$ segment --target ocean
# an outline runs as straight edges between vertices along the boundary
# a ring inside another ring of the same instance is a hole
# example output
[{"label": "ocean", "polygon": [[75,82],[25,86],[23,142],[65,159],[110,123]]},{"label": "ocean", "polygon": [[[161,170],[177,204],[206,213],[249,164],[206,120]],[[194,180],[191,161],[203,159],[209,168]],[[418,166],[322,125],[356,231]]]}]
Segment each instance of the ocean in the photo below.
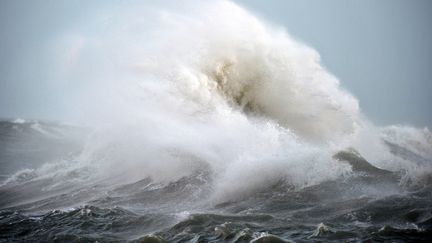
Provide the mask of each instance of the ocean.
[{"label": "ocean", "polygon": [[186,11],[178,10],[152,11],[122,6],[105,18],[99,16],[82,30],[67,35],[64,48],[67,58],[58,72],[74,82],[66,93],[74,122],[21,119],[5,119],[0,122],[0,242],[429,242],[432,238],[432,135],[429,129],[400,125],[379,126],[372,123],[362,112],[358,100],[320,63],[320,55],[313,49],[290,36],[286,30],[266,22],[234,3],[227,1],[202,1]]}]

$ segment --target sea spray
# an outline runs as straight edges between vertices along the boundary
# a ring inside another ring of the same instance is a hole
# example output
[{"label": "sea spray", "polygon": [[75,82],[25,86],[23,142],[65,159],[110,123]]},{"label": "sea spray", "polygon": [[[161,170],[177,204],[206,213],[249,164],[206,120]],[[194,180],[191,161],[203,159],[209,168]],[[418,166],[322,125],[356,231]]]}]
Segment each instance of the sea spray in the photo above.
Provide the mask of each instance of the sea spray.
[{"label": "sea spray", "polygon": [[[74,51],[73,61],[64,62],[80,84],[81,90],[75,94],[76,107],[83,122],[94,128],[77,160],[78,165],[95,172],[85,179],[115,184],[127,183],[149,177],[156,181],[166,183],[203,170],[207,171],[215,199],[224,201],[236,195],[248,194],[282,180],[298,189],[348,175],[350,166],[334,160],[333,154],[352,146],[373,164],[389,171],[403,171],[413,180],[416,176],[412,172],[431,168],[430,153],[431,143],[427,130],[422,133],[412,128],[379,128],[370,123],[360,112],[357,100],[339,85],[339,81],[320,64],[320,56],[316,51],[291,37],[283,28],[265,22],[230,1],[201,2],[189,2],[178,10],[152,10],[150,15],[148,7],[137,4],[133,11],[104,12],[84,29],[66,34],[79,42],[65,41]],[[417,135],[422,147],[413,151],[427,162],[419,164],[392,152],[387,143],[406,145],[409,135],[395,135],[399,130]],[[92,69],[86,67],[90,59]]]},{"label": "sea spray", "polygon": [[[357,99],[342,87],[337,79],[322,66],[318,52],[291,37],[283,28],[264,21],[230,1],[187,1],[167,8],[136,3],[103,9],[94,16],[87,16],[85,25],[77,26],[59,38],[53,49],[58,51],[57,61],[53,66],[60,79],[71,79],[71,89],[64,92],[71,101],[71,113],[85,128],[58,126],[57,130],[79,130],[81,147],[56,158],[50,157],[27,168],[18,162],[35,151],[18,157],[18,144],[45,145],[53,150],[63,141],[68,141],[72,136],[52,136],[50,125],[33,121],[0,122],[1,136],[5,137],[0,155],[8,159],[7,163],[17,165],[17,170],[3,174],[0,189],[0,217],[5,237],[24,240],[94,241],[123,240],[211,241],[226,240],[259,240],[284,238],[299,240],[316,239],[348,241],[394,239],[404,234],[411,241],[430,235],[430,197],[432,162],[432,137],[429,130],[402,126],[379,127],[371,123],[361,112]],[[321,234],[315,233],[324,226],[331,229]]]}]

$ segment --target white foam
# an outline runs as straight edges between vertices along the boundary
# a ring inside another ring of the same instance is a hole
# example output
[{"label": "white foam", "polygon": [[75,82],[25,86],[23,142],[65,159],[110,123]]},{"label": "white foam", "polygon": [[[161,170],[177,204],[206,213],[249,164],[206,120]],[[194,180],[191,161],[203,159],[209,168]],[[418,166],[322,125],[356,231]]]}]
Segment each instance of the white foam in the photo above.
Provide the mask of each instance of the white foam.
[{"label": "white foam", "polygon": [[[112,12],[107,12],[105,18],[100,16],[94,21],[89,20],[85,30],[66,36],[80,36],[80,49],[74,49],[74,61],[68,64],[81,88],[76,98],[84,122],[97,127],[78,160],[95,168],[95,174],[125,183],[149,176],[160,182],[174,180],[203,168],[210,171],[216,198],[230,197],[257,189],[282,179],[298,187],[308,186],[345,175],[350,169],[346,164],[336,162],[331,157],[336,150],[354,146],[373,164],[392,168],[391,154],[381,140],[381,130],[368,123],[361,115],[357,101],[351,94],[340,87],[338,79],[325,70],[316,51],[294,39],[282,28],[266,23],[230,1],[205,1],[201,2],[187,2],[178,10],[154,10],[138,5]],[[402,144],[416,147],[415,151],[427,155],[430,151],[430,135],[428,144],[424,141],[419,144]],[[391,128],[383,131],[387,139],[398,137],[390,131],[398,132],[406,128]],[[407,167],[409,163],[399,162],[397,169]]]},{"label": "white foam", "polygon": [[16,119],[12,121],[12,122],[16,124],[23,124],[27,122],[26,120],[19,118]]}]

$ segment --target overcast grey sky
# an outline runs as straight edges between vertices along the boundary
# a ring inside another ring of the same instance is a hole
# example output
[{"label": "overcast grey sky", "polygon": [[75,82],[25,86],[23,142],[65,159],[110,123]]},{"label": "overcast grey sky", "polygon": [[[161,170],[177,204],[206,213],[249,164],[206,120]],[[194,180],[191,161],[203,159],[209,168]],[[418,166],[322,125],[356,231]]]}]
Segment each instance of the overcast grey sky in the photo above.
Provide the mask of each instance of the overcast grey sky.
[{"label": "overcast grey sky", "polygon": [[[432,1],[424,0],[329,0],[325,1],[309,0],[236,0],[236,2],[268,21],[285,27],[290,34],[311,46],[321,54],[323,64],[336,76],[341,80],[342,86],[350,91],[359,99],[362,111],[373,121],[379,124],[393,124],[400,123],[432,127],[432,94]],[[65,107],[62,90],[66,88],[60,83],[53,83],[46,71],[54,53],[49,50],[55,38],[82,22],[82,17],[98,12],[108,1],[58,1],[42,0],[28,1],[0,0],[0,117],[16,117],[54,119],[62,119],[61,114]]]},{"label": "overcast grey sky", "polygon": [[424,0],[331,0],[324,1],[304,0],[300,1],[288,0],[261,1],[257,0],[239,0],[235,2],[240,3],[266,19],[285,26],[289,33],[318,50],[325,66],[340,79],[343,86],[349,90],[359,99],[361,108],[370,119],[380,124],[405,123],[421,126],[427,125],[431,128],[432,122],[432,26],[432,1]]}]

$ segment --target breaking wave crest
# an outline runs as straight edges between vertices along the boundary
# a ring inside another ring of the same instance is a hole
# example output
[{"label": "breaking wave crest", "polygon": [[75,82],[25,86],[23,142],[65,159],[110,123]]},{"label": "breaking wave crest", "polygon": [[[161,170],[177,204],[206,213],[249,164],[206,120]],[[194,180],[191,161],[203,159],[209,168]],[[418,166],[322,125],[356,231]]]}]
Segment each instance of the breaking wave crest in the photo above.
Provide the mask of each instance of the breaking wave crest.
[{"label": "breaking wave crest", "polygon": [[291,37],[284,29],[265,22],[230,1],[205,1],[201,3],[186,4],[178,10],[150,10],[138,7],[101,16],[87,26],[65,36],[61,49],[67,52],[66,60],[59,62],[63,75],[72,76],[79,87],[79,93],[71,91],[78,117],[93,130],[86,138],[82,151],[69,165],[59,162],[60,166],[47,165],[35,169],[22,171],[8,179],[3,185],[45,179],[49,175],[56,188],[69,183],[91,185],[99,183],[106,185],[126,184],[149,178],[158,183],[167,183],[204,171],[211,189],[211,198],[217,201],[226,201],[283,182],[295,188],[302,188],[353,175],[353,166],[334,158],[335,153],[352,147],[376,168],[403,174],[400,181],[408,184],[418,182],[418,178],[429,177],[432,166],[432,143],[430,130],[400,126],[376,127],[362,115],[356,98],[341,87],[338,80],[324,68],[316,51]]}]

